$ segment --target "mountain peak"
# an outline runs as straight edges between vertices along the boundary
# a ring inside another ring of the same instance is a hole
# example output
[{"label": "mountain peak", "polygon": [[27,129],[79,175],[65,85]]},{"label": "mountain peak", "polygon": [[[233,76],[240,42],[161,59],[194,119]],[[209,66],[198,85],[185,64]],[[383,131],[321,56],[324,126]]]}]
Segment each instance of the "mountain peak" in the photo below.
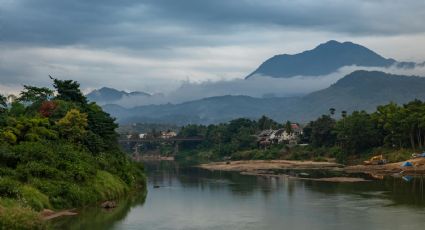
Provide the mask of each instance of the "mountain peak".
[{"label": "mountain peak", "polygon": [[354,48],[365,49],[369,50],[369,49],[361,45],[354,43],[350,41],[341,42],[334,40],[330,40],[328,41],[320,44],[315,48],[312,50],[323,49],[335,49],[335,48],[339,49]]},{"label": "mountain peak", "polygon": [[318,47],[334,46],[337,46],[342,44],[344,44],[335,40],[330,40],[326,42],[319,45]]},{"label": "mountain peak", "polygon": [[[388,59],[383,57],[366,47],[349,41],[341,42],[335,40],[331,40],[317,46],[314,49],[305,51],[301,53],[291,55],[285,54],[281,55],[277,55],[267,60],[257,68],[254,72],[247,76],[247,78],[255,76],[267,76],[277,78],[288,78],[296,76],[313,76],[326,75],[335,72],[341,67],[354,65],[368,67],[388,67],[395,64],[400,64],[393,59]],[[403,67],[410,67],[415,66],[415,63],[403,63]]]},{"label": "mountain peak", "polygon": [[151,96],[150,94],[143,92],[136,91],[128,93],[128,92],[121,90],[122,91],[113,88],[107,87],[102,87],[102,88],[95,90],[94,90],[88,94],[87,93],[87,98],[91,101],[93,101],[102,104],[107,103],[111,103],[119,100],[126,96]]}]

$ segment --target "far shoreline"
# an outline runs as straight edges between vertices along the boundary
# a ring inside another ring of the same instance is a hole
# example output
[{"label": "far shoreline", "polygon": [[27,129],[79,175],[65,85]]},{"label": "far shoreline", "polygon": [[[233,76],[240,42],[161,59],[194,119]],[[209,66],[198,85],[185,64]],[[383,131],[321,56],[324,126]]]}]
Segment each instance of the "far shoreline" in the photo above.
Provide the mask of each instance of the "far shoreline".
[{"label": "far shoreline", "polygon": [[[271,177],[291,177],[304,180],[308,180],[334,182],[359,182],[370,181],[366,179],[356,177],[355,174],[368,174],[375,178],[379,178],[390,175],[397,175],[401,176],[408,175],[425,175],[425,158],[407,160],[415,166],[409,167],[402,167],[403,162],[399,162],[382,165],[358,165],[346,166],[331,162],[300,161],[288,160],[244,160],[236,161],[214,162],[197,165],[196,167],[211,171],[219,171],[238,172],[244,175],[249,175]],[[306,170],[317,170],[321,171],[340,172],[349,176],[336,176],[320,178],[308,178],[291,176],[284,173],[275,172],[281,170],[295,170],[299,171]]]}]

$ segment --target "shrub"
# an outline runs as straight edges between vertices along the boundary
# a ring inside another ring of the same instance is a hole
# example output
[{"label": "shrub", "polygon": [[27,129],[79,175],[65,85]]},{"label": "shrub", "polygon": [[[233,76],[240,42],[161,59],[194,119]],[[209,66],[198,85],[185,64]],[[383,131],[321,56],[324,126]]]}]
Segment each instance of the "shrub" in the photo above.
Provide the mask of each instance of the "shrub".
[{"label": "shrub", "polygon": [[314,158],[313,157],[313,161],[318,162],[327,162],[327,159],[325,157],[319,156]]},{"label": "shrub", "polygon": [[47,223],[42,220],[37,212],[28,207],[23,207],[19,205],[15,205],[17,206],[7,208],[0,206],[0,229],[31,229],[38,230],[47,229]]},{"label": "shrub", "polygon": [[27,185],[25,185],[21,187],[21,201],[25,204],[37,211],[41,211],[45,208],[51,208],[51,204],[50,204],[48,196],[42,193],[38,190],[37,189]]},{"label": "shrub", "polygon": [[407,160],[411,158],[411,151],[405,150],[397,150],[399,151],[394,151],[387,154],[386,155],[387,160],[390,162],[398,162]]},{"label": "shrub", "polygon": [[52,149],[51,147],[54,143],[46,142],[21,142],[20,144],[12,147],[11,149],[18,158],[21,163],[31,162],[36,161],[48,165],[54,165],[54,163],[58,161],[58,157]]},{"label": "shrub", "polygon": [[119,178],[105,171],[98,171],[95,178],[93,185],[93,186],[95,190],[102,200],[116,199],[117,198],[125,194],[128,190],[128,186]]},{"label": "shrub", "polygon": [[236,152],[231,155],[232,160],[244,160],[253,159],[253,158],[259,150],[247,150],[245,151],[240,151]]},{"label": "shrub", "polygon": [[335,157],[337,162],[341,164],[346,164],[347,162],[348,154],[346,152],[339,148],[334,148],[333,152],[332,150],[332,155]]},{"label": "shrub", "polygon": [[14,177],[16,174],[15,170],[14,170],[10,168],[4,167],[0,167],[0,177],[8,176],[9,177]]},{"label": "shrub", "polygon": [[16,181],[12,179],[7,177],[2,177],[4,178],[0,178],[0,196],[4,197],[17,198],[20,194],[20,184]]},{"label": "shrub", "polygon": [[8,146],[4,145],[5,146],[0,146],[0,165],[8,167],[15,168],[19,160],[17,155],[12,151],[10,149]]},{"label": "shrub", "polygon": [[81,184],[77,184],[65,181],[43,180],[36,179],[31,181],[32,185],[43,193],[47,195],[52,206],[59,209],[61,208],[78,207],[91,203],[98,200],[98,196],[95,192],[92,184],[88,185]]},{"label": "shrub", "polygon": [[4,141],[8,143],[13,144],[17,142],[17,138],[15,134],[11,131],[9,130],[7,130],[1,133],[0,134],[0,140]]},{"label": "shrub", "polygon": [[21,180],[26,181],[31,177],[45,178],[56,179],[61,178],[63,173],[57,169],[48,165],[35,162],[30,162],[24,165],[19,165],[17,168],[17,172]]}]

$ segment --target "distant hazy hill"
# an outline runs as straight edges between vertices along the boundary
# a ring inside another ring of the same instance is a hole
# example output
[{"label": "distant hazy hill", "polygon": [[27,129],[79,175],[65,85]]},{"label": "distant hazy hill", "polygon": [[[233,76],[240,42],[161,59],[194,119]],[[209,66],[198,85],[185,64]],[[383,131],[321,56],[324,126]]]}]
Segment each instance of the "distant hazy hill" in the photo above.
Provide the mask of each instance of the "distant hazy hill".
[{"label": "distant hazy hill", "polygon": [[103,108],[117,118],[120,123],[138,122],[179,124],[200,123],[206,124],[213,123],[225,122],[238,117],[258,117],[266,113],[272,113],[275,111],[278,116],[279,107],[291,105],[292,102],[298,100],[295,98],[275,98],[263,99],[246,96],[220,96],[218,97],[212,97],[183,103],[174,105],[174,104],[140,106],[128,109],[115,105],[105,105]]},{"label": "distant hazy hill", "polygon": [[128,109],[115,105],[107,105],[103,108],[116,117],[122,123],[139,122],[171,123],[176,124],[199,123],[207,124],[227,121],[238,117],[257,118],[264,114],[280,121],[289,120],[301,122],[305,122],[316,118],[322,114],[328,113],[329,108],[335,108],[338,114],[343,110],[350,112],[354,110],[362,110],[373,111],[377,105],[385,104],[389,102],[405,103],[416,98],[425,100],[425,78],[420,77],[395,75],[374,71],[354,71],[326,89],[315,92],[303,97],[283,98],[256,98],[245,96],[229,96],[213,97],[174,105],[174,104],[143,106]]},{"label": "distant hazy hill", "polygon": [[326,113],[327,110],[332,107],[340,111],[345,110],[349,111],[358,110],[374,111],[377,106],[391,102],[401,103],[405,103],[416,98],[418,99],[425,100],[425,78],[421,77],[413,76],[394,75],[376,71],[356,71],[341,79],[326,89],[314,92],[302,98],[298,108],[305,121],[315,117],[319,114]]},{"label": "distant hazy hill", "polygon": [[92,101],[96,102],[100,104],[104,104],[113,103],[123,98],[123,97],[140,96],[150,96],[150,94],[143,92],[132,92],[128,93],[124,91],[120,91],[112,88],[104,87],[103,88],[96,90],[93,91],[86,95],[89,100]]},{"label": "distant hazy hill", "polygon": [[326,75],[335,72],[341,67],[355,65],[369,67],[388,67],[395,64],[401,67],[414,67],[416,63],[410,62],[398,62],[393,59],[387,59],[365,47],[351,42],[346,42],[342,43],[332,40],[322,44],[321,44],[312,50],[304,51],[304,52],[292,55],[287,54],[277,55],[267,60],[257,68],[254,72],[247,76],[247,78],[257,75],[258,76],[264,75],[277,78],[287,78],[299,75],[310,76]]}]

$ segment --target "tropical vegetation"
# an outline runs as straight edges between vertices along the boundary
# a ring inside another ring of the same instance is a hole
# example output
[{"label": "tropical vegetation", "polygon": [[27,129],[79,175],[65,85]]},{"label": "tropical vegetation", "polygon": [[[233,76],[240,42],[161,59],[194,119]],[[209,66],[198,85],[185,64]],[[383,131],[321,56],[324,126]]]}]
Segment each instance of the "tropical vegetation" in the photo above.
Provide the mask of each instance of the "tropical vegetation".
[{"label": "tropical vegetation", "polygon": [[303,135],[299,137],[298,143],[306,144],[296,146],[284,144],[273,145],[268,148],[259,148],[256,136],[259,132],[266,129],[289,128],[288,121],[280,123],[264,116],[257,121],[243,118],[233,120],[227,123],[206,126],[202,125],[190,125],[182,127],[179,136],[203,136],[204,140],[199,143],[181,143],[181,152],[177,158],[201,161],[231,159],[274,159],[278,158],[299,160],[304,159],[322,160],[333,158],[342,163],[356,162],[373,154],[384,154],[391,161],[400,161],[409,158],[413,152],[422,152],[425,148],[425,103],[417,99],[403,105],[392,103],[386,105],[378,106],[375,112],[369,113],[365,111],[354,111],[350,114],[346,111],[337,111],[333,108],[329,108],[329,113],[322,116],[304,125]]},{"label": "tropical vegetation", "polygon": [[0,96],[0,229],[19,229],[28,228],[38,229],[46,227],[44,222],[40,220],[38,212],[44,209],[60,209],[85,206],[104,200],[115,199],[136,188],[145,189],[145,180],[143,166],[130,160],[128,156],[120,150],[117,140],[118,135],[115,130],[117,126],[113,118],[94,103],[89,103],[81,91],[77,82],[70,80],[61,80],[52,78],[54,90],[45,87],[25,86],[19,96]]},{"label": "tropical vegetation", "polygon": [[206,126],[204,125],[191,125],[183,126],[178,135],[184,137],[202,136],[204,141],[198,142],[181,142],[179,148],[178,160],[187,161],[191,162],[220,160],[228,158],[237,159],[270,159],[277,158],[281,148],[283,148],[283,145],[278,145],[266,150],[259,150],[256,135],[263,130],[272,129],[284,128],[285,124],[281,124],[263,115],[259,120],[254,120],[243,118],[236,119],[226,123],[214,124]]}]

